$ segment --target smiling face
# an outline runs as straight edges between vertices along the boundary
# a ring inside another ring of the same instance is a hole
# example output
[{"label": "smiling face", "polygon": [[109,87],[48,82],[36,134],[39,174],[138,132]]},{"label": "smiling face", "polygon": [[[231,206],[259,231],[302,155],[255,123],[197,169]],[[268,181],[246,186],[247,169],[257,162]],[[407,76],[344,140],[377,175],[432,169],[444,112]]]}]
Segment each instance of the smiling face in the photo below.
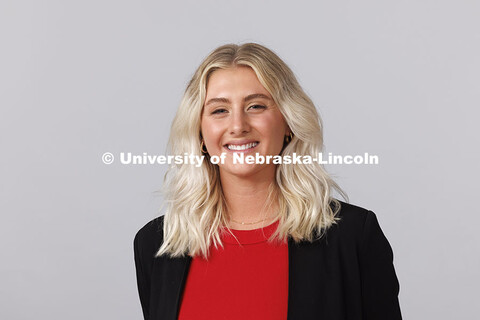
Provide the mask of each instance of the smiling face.
[{"label": "smiling face", "polygon": [[274,177],[275,165],[255,164],[233,164],[233,154],[240,151],[246,155],[278,155],[282,150],[284,138],[290,132],[283,116],[269,93],[259,81],[255,73],[251,68],[243,66],[216,70],[210,76],[207,86],[206,98],[201,121],[201,130],[205,145],[210,156],[227,153],[225,164],[219,164],[220,172],[222,176],[232,175],[244,177],[255,175]]}]

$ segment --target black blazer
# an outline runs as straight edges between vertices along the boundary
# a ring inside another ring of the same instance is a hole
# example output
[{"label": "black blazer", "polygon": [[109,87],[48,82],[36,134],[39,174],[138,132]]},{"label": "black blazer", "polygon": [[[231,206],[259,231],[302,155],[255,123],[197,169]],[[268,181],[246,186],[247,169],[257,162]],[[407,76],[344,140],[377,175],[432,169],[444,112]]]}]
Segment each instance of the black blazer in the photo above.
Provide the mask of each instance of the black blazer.
[{"label": "black blazer", "polygon": [[[379,225],[374,212],[349,204],[341,202],[342,207],[339,213],[340,221],[329,229],[324,237],[311,243],[307,242],[295,243],[290,237],[288,241],[289,263],[288,320],[306,320],[310,319],[333,320],[393,320],[402,319],[398,301],[399,285],[393,265],[393,252]],[[181,299],[192,258],[188,256],[181,258],[153,257],[162,243],[163,235],[162,227],[163,215],[151,221],[138,231],[134,240],[134,253],[139,294],[145,320],[173,320],[178,318]]]}]

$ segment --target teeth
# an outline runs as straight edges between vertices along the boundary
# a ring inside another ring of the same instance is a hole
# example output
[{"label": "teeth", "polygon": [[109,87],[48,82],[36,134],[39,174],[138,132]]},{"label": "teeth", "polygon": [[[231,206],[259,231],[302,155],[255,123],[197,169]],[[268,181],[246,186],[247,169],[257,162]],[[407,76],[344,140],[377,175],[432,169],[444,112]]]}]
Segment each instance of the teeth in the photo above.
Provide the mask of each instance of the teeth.
[{"label": "teeth", "polygon": [[230,150],[244,150],[249,149],[255,147],[258,143],[259,142],[255,142],[251,143],[242,145],[227,145],[227,148]]}]

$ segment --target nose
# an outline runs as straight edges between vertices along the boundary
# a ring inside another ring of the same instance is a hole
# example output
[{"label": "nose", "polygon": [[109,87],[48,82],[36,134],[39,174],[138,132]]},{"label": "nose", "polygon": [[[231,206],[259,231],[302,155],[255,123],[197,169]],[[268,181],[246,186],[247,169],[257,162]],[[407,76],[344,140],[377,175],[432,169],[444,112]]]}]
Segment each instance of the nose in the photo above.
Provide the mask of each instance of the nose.
[{"label": "nose", "polygon": [[250,130],[250,126],[248,116],[241,107],[240,110],[236,110],[232,111],[232,114],[230,120],[230,134],[235,135],[241,135],[249,132]]}]

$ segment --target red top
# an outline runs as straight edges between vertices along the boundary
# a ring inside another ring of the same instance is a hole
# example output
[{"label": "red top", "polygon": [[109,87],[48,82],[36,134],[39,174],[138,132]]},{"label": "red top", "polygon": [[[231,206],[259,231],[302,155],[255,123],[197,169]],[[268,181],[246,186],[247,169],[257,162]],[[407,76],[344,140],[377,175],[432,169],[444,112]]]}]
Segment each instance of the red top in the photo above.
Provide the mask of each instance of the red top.
[{"label": "red top", "polygon": [[251,230],[238,230],[230,229],[240,243],[229,233],[224,229],[221,235],[224,248],[215,249],[212,245],[211,254],[208,261],[200,257],[193,258],[186,282],[179,314],[179,320],[193,319],[197,320],[206,319],[210,320],[223,319],[235,320],[272,319],[278,320],[287,319],[288,295],[288,249],[287,242],[279,243],[267,243],[268,239],[278,226],[278,220],[267,227]]}]

